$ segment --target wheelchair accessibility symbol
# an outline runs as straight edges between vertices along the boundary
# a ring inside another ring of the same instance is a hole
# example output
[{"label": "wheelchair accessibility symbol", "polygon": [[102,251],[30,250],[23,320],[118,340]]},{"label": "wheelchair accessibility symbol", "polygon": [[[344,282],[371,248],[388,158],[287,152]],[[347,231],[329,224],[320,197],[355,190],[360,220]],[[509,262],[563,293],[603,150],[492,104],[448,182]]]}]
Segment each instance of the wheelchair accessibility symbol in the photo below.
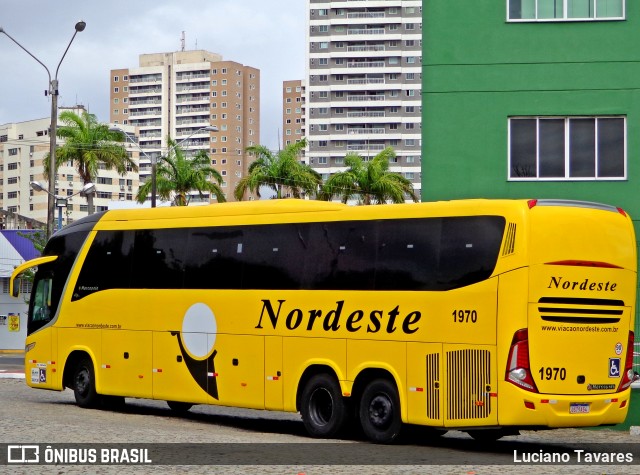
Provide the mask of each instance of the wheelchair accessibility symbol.
[{"label": "wheelchair accessibility symbol", "polygon": [[619,358],[609,358],[609,377],[612,378],[616,378],[620,376],[620,367],[621,359]]}]

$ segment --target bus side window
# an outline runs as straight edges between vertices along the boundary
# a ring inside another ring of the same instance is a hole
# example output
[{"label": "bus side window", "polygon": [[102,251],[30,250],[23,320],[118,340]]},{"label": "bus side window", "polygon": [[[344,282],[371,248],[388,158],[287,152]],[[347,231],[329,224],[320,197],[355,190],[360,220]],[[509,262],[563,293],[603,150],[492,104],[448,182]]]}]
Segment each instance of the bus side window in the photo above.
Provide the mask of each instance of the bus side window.
[{"label": "bus side window", "polygon": [[188,230],[184,228],[171,229],[141,230],[135,231],[134,251],[131,272],[131,288],[173,288],[180,289],[183,285],[183,275],[187,244]]},{"label": "bus side window", "polygon": [[501,246],[506,220],[500,216],[472,216],[468,217],[459,217],[445,218],[443,222],[440,259],[438,277],[446,289],[461,287],[482,281],[490,277],[495,267]]},{"label": "bus side window", "polygon": [[440,246],[440,239],[442,224],[442,218],[428,218],[426,219],[400,220],[384,220],[379,222],[378,249],[375,274],[376,278],[376,290],[433,290],[438,288],[437,274]]},{"label": "bus side window", "polygon": [[249,226],[246,232],[246,244],[243,248],[242,257],[244,268],[242,279],[242,289],[301,289],[304,272],[304,263],[305,247],[307,243],[308,226],[304,224],[283,224],[281,225],[267,225]]},{"label": "bus side window", "polygon": [[192,229],[188,238],[187,253],[185,264],[184,287],[191,289],[240,289],[242,284],[243,264],[241,260],[242,253],[238,251],[243,249],[238,245],[244,243],[243,227],[207,227]]},{"label": "bus side window", "polygon": [[311,223],[310,229],[309,245],[307,249],[305,274],[308,284],[306,288],[313,289],[327,289],[374,290],[376,243],[376,230],[377,224],[374,220],[361,222],[339,222]]},{"label": "bus side window", "polygon": [[130,231],[100,231],[95,238],[85,259],[72,296],[72,300],[77,300],[98,291],[120,288],[129,288],[131,269],[134,233]]}]

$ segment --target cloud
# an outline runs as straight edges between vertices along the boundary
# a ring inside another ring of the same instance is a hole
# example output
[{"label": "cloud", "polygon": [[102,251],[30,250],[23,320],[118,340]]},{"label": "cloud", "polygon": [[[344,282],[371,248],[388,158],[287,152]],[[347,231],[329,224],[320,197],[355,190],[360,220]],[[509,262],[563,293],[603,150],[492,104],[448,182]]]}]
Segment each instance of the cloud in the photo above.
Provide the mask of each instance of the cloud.
[{"label": "cloud", "polygon": [[[133,2],[122,0],[98,3],[84,0],[67,0],[57,3],[38,0],[22,0],[18,2],[5,2],[0,13],[0,25],[37,57],[55,74],[55,69],[73,33],[75,22],[81,19],[88,23],[85,31],[77,35],[60,68],[58,78],[60,82],[60,105],[71,106],[78,102],[87,106],[103,122],[109,119],[109,77],[111,69],[137,67],[139,54],[179,51],[181,35],[184,30],[186,49],[202,49],[221,54],[223,58],[261,69],[261,143],[276,148],[281,118],[282,81],[302,78],[305,72],[305,54],[306,2],[298,0],[194,0],[187,2],[176,0],[137,0]],[[51,105],[43,93],[47,86],[47,75],[43,68],[21,50],[4,35],[0,35],[0,55],[3,59],[3,73],[0,77],[0,124],[48,117]]]}]

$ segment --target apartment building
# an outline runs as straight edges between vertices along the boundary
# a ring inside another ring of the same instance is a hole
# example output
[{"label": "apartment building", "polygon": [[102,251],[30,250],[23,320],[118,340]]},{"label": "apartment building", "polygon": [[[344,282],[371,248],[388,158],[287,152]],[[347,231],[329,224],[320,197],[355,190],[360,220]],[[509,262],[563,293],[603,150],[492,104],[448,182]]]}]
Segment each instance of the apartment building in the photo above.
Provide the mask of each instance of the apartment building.
[{"label": "apartment building", "polygon": [[[43,223],[47,222],[48,195],[46,191],[36,191],[30,187],[30,182],[37,181],[48,191],[48,176],[44,176],[44,160],[49,151],[50,144],[49,137],[50,117],[22,122],[0,125],[0,207],[9,213],[14,213]],[[88,211],[86,198],[80,194],[84,184],[77,173],[73,163],[67,163],[59,166],[56,177],[55,195],[68,201],[59,200],[60,207],[56,211],[56,223],[68,224],[86,215]],[[94,206],[96,212],[108,210],[109,201],[122,200],[134,201],[139,183],[138,174],[132,171],[121,177],[116,171],[101,169],[95,180]],[[79,114],[83,112],[83,108],[80,106],[69,109]],[[130,151],[132,159],[137,162],[138,151]],[[58,139],[58,146],[64,144],[63,139]],[[132,134],[134,128],[126,128]]]},{"label": "apartment building", "polygon": [[306,158],[309,164],[326,178],[331,174],[344,169],[344,158],[347,153],[356,153],[366,158],[374,156],[389,145],[395,150],[397,157],[390,169],[413,181],[417,195],[421,187],[421,92],[422,0],[352,0],[348,1],[308,0],[309,13],[308,42],[306,127],[309,146]]},{"label": "apartment building", "polygon": [[306,126],[305,122],[306,118],[306,90],[305,81],[301,80],[289,80],[283,82],[283,120],[282,129],[283,133],[282,142],[283,147],[298,142],[304,138],[306,134]]},{"label": "apartment building", "polygon": [[[139,55],[139,67],[111,70],[110,91],[111,106],[110,121],[116,124],[130,125],[138,131],[139,147],[143,151],[140,161],[140,179],[143,183],[151,175],[151,159],[167,153],[167,137],[171,137],[190,155],[204,149],[210,156],[212,165],[220,172],[224,180],[222,187],[228,201],[234,201],[233,191],[238,181],[246,174],[252,158],[244,152],[247,146],[260,144],[260,70],[231,61],[224,61],[221,55],[201,50]],[[219,130],[214,132],[203,129],[212,125]],[[207,202],[216,197],[206,197]],[[192,199],[198,200],[197,193]]]}]

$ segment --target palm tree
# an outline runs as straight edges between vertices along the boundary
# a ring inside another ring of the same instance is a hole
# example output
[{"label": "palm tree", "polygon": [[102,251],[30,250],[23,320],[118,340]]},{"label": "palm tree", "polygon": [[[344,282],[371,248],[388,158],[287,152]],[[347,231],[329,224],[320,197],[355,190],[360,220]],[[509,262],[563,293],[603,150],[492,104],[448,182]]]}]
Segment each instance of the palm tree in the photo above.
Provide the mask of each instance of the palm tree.
[{"label": "palm tree", "polygon": [[304,194],[315,194],[322,182],[321,176],[307,165],[301,162],[299,158],[306,145],[306,139],[289,145],[275,154],[266,147],[261,145],[249,147],[245,150],[258,158],[249,166],[248,174],[239,181],[235,189],[234,194],[237,200],[242,200],[247,190],[260,197],[260,186],[266,186],[275,192],[277,200],[284,197],[286,191],[290,192],[293,197],[299,198]]},{"label": "palm tree", "polygon": [[[221,188],[223,179],[220,173],[210,166],[210,158],[204,150],[200,150],[195,156],[188,158],[176,142],[169,137],[168,142],[168,154],[160,157],[157,165],[156,176],[156,187],[158,196],[165,200],[173,200],[173,204],[177,206],[187,206],[189,202],[189,195],[192,190],[197,190],[202,198],[204,190],[214,194],[219,202],[227,201]],[[139,189],[136,198],[139,203],[143,203],[151,191],[151,180],[147,180]],[[212,178],[215,182],[210,181]]]},{"label": "palm tree", "polygon": [[410,181],[399,174],[389,171],[389,161],[396,156],[392,148],[387,147],[367,162],[359,154],[348,154],[345,158],[345,165],[350,168],[344,171],[335,173],[325,182],[320,195],[320,199],[329,200],[338,195],[344,203],[353,198],[357,198],[359,203],[365,205],[376,204],[382,204],[388,201],[396,203],[404,203],[406,194],[416,203],[418,198]]},{"label": "palm tree", "polygon": [[[115,170],[121,175],[125,175],[129,171],[137,171],[138,169],[135,163],[128,155],[124,147],[116,142],[122,142],[126,139],[122,133],[109,130],[109,126],[98,122],[96,116],[85,111],[80,115],[72,111],[63,111],[58,118],[63,125],[57,129],[57,136],[64,139],[65,143],[56,151],[56,170],[62,163],[73,162],[76,169],[84,184],[92,182],[97,176],[100,165],[109,170]],[[87,194],[88,213],[93,214],[93,194]],[[44,175],[49,177],[49,154],[45,154],[44,163]]]}]

